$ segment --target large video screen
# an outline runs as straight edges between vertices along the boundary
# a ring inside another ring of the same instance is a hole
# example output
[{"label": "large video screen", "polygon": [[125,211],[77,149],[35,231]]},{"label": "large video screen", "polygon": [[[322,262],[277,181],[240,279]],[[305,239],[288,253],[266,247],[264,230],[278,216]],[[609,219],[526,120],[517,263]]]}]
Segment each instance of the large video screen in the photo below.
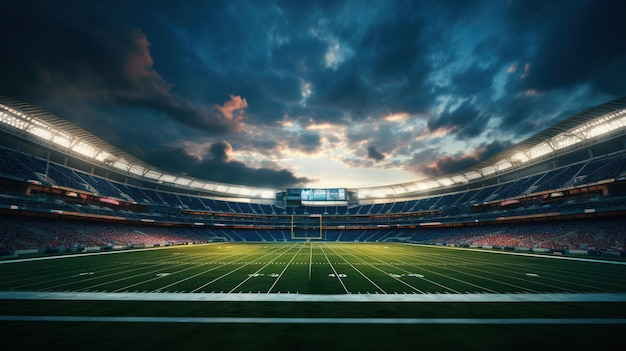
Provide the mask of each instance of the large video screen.
[{"label": "large video screen", "polygon": [[304,201],[347,201],[347,192],[345,188],[320,189],[308,188],[302,188],[300,189],[287,189],[287,199],[294,199],[296,194],[299,194],[299,200]]}]

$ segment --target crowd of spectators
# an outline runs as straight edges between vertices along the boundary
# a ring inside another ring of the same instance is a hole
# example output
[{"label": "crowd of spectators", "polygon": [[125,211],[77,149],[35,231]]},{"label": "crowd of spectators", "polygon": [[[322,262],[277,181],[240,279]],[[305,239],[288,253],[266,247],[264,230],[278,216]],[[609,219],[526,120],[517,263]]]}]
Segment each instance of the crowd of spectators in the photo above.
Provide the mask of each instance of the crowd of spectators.
[{"label": "crowd of spectators", "polygon": [[626,221],[619,219],[582,221],[567,222],[519,223],[507,225],[476,227],[452,228],[433,229],[417,231],[411,236],[412,240],[425,243],[434,244],[444,243],[458,245],[469,245],[507,247],[536,248],[578,250],[599,250],[626,251]]},{"label": "crowd of spectators", "polygon": [[115,224],[32,218],[27,219],[14,217],[0,217],[0,251],[5,253],[25,249],[42,249],[50,251],[64,250],[71,248],[101,246],[99,247],[116,246],[142,246],[171,245],[195,242],[205,242],[212,239],[214,235],[206,230],[191,228],[179,228],[138,225]]},{"label": "crowd of spectators", "polygon": [[[0,253],[5,254],[24,249],[42,249],[46,251],[64,251],[71,248],[122,246],[157,246],[212,241],[218,238],[237,241],[279,241],[290,240],[291,234],[288,229],[276,230],[247,230],[180,227],[170,227],[75,221],[52,219],[10,217],[2,216],[0,220]],[[439,228],[422,228],[405,233],[400,230],[389,229],[367,230],[325,230],[324,240],[357,241],[382,241],[388,238],[404,238],[416,242],[432,244],[472,245],[479,246],[581,250],[626,251],[626,222],[620,219],[606,219],[590,221],[560,221],[536,223],[520,223],[490,226]],[[298,237],[308,237],[306,233],[299,233]]]}]

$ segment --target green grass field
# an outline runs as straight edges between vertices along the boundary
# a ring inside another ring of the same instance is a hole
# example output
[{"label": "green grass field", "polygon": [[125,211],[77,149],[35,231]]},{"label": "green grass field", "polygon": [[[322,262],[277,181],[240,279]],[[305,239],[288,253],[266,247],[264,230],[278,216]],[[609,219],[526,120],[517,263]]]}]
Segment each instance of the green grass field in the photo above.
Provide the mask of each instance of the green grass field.
[{"label": "green grass field", "polygon": [[0,325],[12,347],[44,347],[57,342],[89,343],[91,348],[109,349],[116,347],[139,349],[171,348],[262,349],[318,350],[323,347],[364,350],[386,348],[390,345],[475,349],[527,348],[537,344],[559,348],[572,344],[593,347],[599,339],[606,345],[619,342],[626,323],[626,266],[623,262],[541,257],[449,248],[398,244],[333,243],[315,242],[267,243],[226,243],[169,247],[157,249],[6,262],[0,264]]}]

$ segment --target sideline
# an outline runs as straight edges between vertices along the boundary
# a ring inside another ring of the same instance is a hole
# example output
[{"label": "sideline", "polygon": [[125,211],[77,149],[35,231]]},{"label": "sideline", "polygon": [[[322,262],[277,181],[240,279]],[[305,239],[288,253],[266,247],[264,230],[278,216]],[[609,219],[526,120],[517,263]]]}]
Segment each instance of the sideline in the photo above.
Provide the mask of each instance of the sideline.
[{"label": "sideline", "polygon": [[512,324],[517,325],[621,325],[626,324],[626,319],[620,318],[498,318],[275,318],[253,317],[120,317],[98,316],[0,316],[0,321],[19,322],[79,322],[148,323],[193,323],[216,324],[414,324],[430,324],[447,325],[451,324],[474,325]]},{"label": "sideline", "polygon": [[26,291],[0,291],[0,300],[62,300],[85,301],[151,301],[174,302],[377,302],[392,303],[415,302],[441,303],[452,302],[484,302],[488,303],[547,302],[626,302],[626,293],[554,293],[477,294],[473,293],[467,294],[309,294],[287,293],[175,293],[107,292],[48,292]]},{"label": "sideline", "polygon": [[520,256],[535,257],[553,259],[558,259],[576,261],[599,263],[612,264],[622,265],[626,265],[626,261],[619,261],[605,260],[585,258],[577,257],[565,256],[561,256],[542,254],[537,254],[520,252],[500,251],[493,249],[470,248],[458,247],[454,246],[434,245],[411,243],[401,243],[405,245],[425,247],[442,248],[442,249],[459,250],[488,253],[501,254],[515,255]]},{"label": "sideline", "polygon": [[134,249],[130,249],[107,251],[96,252],[86,253],[76,253],[57,255],[50,256],[30,257],[32,258],[14,259],[0,260],[0,264],[20,263],[25,262],[48,260],[70,258],[75,258],[80,257],[101,255],[114,254],[120,254],[125,253],[147,251],[168,249],[177,248],[188,246],[213,245],[223,243],[221,242],[216,242],[212,243],[207,243],[187,245],[177,245],[169,246],[151,247]]}]

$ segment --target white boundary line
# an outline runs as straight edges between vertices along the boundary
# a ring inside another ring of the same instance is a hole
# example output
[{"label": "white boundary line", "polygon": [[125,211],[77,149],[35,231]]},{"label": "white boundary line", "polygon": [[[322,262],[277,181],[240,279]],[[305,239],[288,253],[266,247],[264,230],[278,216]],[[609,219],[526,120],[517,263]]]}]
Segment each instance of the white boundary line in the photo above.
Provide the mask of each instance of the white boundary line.
[{"label": "white boundary line", "polygon": [[537,257],[551,259],[557,259],[577,261],[600,263],[622,265],[626,265],[626,261],[619,261],[605,260],[585,258],[578,257],[564,256],[559,256],[543,254],[537,254],[520,252],[498,251],[491,249],[469,248],[450,246],[437,245],[433,245],[410,243],[401,243],[404,245],[409,245],[425,247],[441,248],[445,249],[458,250],[481,252],[487,253],[502,254],[533,257]]},{"label": "white boundary line", "polygon": [[429,324],[448,325],[452,324],[475,325],[500,325],[504,324],[525,325],[621,325],[626,324],[626,319],[622,318],[275,318],[253,317],[139,317],[129,316],[125,317],[105,316],[0,316],[0,322],[80,322],[147,323],[192,323],[215,324],[388,324],[392,325],[399,324]]},{"label": "white boundary line", "polygon": [[0,291],[0,300],[64,300],[87,301],[152,301],[175,302],[179,301],[196,302],[378,302],[391,303],[414,302],[444,303],[449,302],[484,302],[488,303],[547,302],[626,302],[626,293],[582,293],[502,294],[361,294],[327,294],[263,293],[152,293],[130,292],[126,293],[98,292],[50,292],[28,291]]},{"label": "white boundary line", "polygon": [[14,259],[0,260],[0,264],[5,264],[26,262],[35,261],[48,260],[70,258],[75,258],[100,255],[119,254],[134,252],[169,249],[194,246],[223,244],[223,242],[216,242],[212,243],[207,243],[187,245],[179,245],[142,248],[110,251],[93,252],[87,253],[75,253],[59,255],[35,257],[19,259]]}]

